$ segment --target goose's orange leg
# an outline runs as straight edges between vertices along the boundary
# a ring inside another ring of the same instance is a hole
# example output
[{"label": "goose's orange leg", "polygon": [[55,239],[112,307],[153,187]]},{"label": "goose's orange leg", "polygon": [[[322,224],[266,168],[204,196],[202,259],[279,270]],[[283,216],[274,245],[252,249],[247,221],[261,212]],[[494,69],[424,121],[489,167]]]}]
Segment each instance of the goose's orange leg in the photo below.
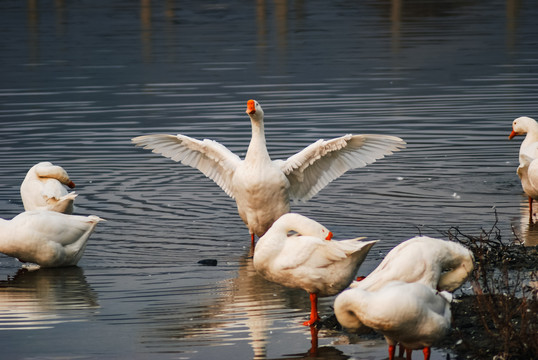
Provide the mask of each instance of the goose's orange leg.
[{"label": "goose's orange leg", "polygon": [[255,234],[251,234],[251,246],[254,247],[255,245]]},{"label": "goose's orange leg", "polygon": [[424,347],[423,351],[424,355],[424,360],[429,360],[431,355],[431,348],[429,347]]},{"label": "goose's orange leg", "polygon": [[393,360],[395,355],[396,347],[396,345],[389,345],[388,349],[389,355],[389,360]]},{"label": "goose's orange leg", "polygon": [[304,326],[311,326],[315,324],[316,322],[320,321],[320,319],[317,308],[317,294],[313,293],[310,293],[311,309],[310,320],[303,323]]}]

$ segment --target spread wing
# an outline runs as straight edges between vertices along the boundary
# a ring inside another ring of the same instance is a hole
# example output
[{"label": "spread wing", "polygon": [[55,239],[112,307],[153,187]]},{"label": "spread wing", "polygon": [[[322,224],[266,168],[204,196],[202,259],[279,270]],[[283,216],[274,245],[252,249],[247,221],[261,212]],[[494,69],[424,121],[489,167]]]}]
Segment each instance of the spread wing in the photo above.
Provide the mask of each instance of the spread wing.
[{"label": "spread wing", "polygon": [[176,161],[200,170],[204,175],[211,179],[225,191],[227,195],[234,198],[232,183],[232,178],[235,170],[241,162],[240,158],[225,147],[217,142],[209,139],[199,140],[182,135],[155,134],[151,135],[141,136],[133,138],[132,142],[137,146],[152,150],[152,152],[157,153]]},{"label": "spread wing", "polygon": [[326,141],[321,139],[284,161],[277,162],[290,181],[290,199],[305,201],[309,200],[329,183],[351,169],[363,167],[406,147],[406,142],[397,137],[386,135],[348,135]]}]

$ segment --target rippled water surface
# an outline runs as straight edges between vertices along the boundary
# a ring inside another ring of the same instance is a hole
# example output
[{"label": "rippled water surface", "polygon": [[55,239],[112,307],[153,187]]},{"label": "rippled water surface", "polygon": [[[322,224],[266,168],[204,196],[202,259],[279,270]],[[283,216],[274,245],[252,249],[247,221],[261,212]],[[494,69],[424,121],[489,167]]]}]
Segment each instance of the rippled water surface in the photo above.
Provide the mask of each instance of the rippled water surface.
[{"label": "rippled water surface", "polygon": [[[310,310],[306,292],[288,289],[261,279],[252,268],[248,231],[237,214],[234,201],[198,171],[130,145],[130,137],[152,133],[176,133],[217,140],[243,157],[250,138],[250,122],[244,112],[248,98],[258,99],[265,110],[268,145],[272,158],[286,158],[314,141],[352,133],[379,133],[400,136],[409,143],[407,149],[363,169],[348,172],[306,203],[293,206],[293,210],[318,220],[332,230],[336,239],[364,236],[379,240],[358,272],[366,275],[393,246],[419,233],[437,236],[454,225],[473,235],[494,225],[496,210],[504,239],[512,239],[512,231],[528,243],[537,243],[538,231],[528,224],[526,204],[516,172],[520,139],[508,140],[512,119],[524,115],[538,118],[538,65],[537,8],[531,0],[481,1],[221,1],[60,1],[49,2],[4,0],[0,4],[0,175],[0,218],[11,218],[23,210],[18,188],[30,166],[45,160],[65,167],[77,186],[77,214],[96,214],[109,221],[99,224],[78,267],[27,272],[16,259],[0,256],[0,343],[3,355],[12,359],[49,358],[199,359],[222,358],[301,358],[311,349],[311,331],[300,325]],[[386,359],[384,339],[349,338],[343,332],[320,331],[318,357],[329,359]],[[331,314],[332,297],[321,301],[321,315]],[[197,265],[201,259],[217,259],[217,267]],[[446,353],[436,349],[433,359],[445,359]]]}]

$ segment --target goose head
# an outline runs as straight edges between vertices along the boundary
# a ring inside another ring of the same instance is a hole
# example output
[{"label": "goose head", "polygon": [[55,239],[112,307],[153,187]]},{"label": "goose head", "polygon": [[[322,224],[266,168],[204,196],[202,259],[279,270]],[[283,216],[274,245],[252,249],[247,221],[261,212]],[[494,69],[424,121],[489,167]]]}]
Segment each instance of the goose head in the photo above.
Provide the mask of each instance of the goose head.
[{"label": "goose head", "polygon": [[515,119],[512,124],[512,131],[510,135],[509,134],[509,139],[511,139],[516,136],[519,135],[523,135],[527,133],[532,129],[538,127],[538,125],[535,120],[529,117],[523,116],[525,117],[520,117]]},{"label": "goose head", "polygon": [[249,100],[248,99],[246,112],[252,120],[257,122],[262,121],[263,121],[264,115],[263,109],[257,101],[253,99]]}]

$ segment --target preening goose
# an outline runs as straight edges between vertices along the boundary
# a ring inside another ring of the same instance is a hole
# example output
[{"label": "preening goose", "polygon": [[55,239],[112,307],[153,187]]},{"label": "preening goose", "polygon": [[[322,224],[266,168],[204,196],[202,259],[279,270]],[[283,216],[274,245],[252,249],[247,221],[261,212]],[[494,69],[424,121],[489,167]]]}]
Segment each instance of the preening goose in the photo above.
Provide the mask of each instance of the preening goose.
[{"label": "preening goose", "polygon": [[260,238],[280,216],[290,211],[290,200],[306,202],[329,183],[351,169],[363,167],[404,148],[406,143],[398,137],[386,135],[347,135],[329,140],[319,140],[286,160],[271,160],[267,150],[264,129],[264,113],[259,103],[254,100],[248,100],[246,111],[250,118],[252,127],[252,136],[244,161],[224,146],[212,140],[205,139],[201,141],[181,134],[175,135],[158,134],[135,137],[131,140],[136,145],[198,169],[205,175],[216,182],[228,195],[236,200],[238,213],[247,226],[253,243],[255,234]]},{"label": "preening goose", "polygon": [[409,283],[418,282],[439,290],[454,291],[464,283],[474,268],[472,252],[460,244],[450,241],[423,236],[418,236],[402,242],[389,252],[375,270],[362,280],[353,282],[350,286],[369,291],[374,291],[380,289],[392,281],[401,281]]},{"label": "preening goose", "polygon": [[[327,228],[313,220],[295,213],[288,213],[281,216],[259,240],[254,253],[253,264],[257,272],[270,281],[276,282],[288,287],[305,289],[310,295],[311,305],[310,321],[305,321],[304,325],[312,325],[319,320],[317,308],[317,296],[332,296],[346,288],[352,281],[370,249],[378,241],[360,241],[364,238],[336,241],[329,241],[333,235]],[[297,234],[289,234],[292,230]]]},{"label": "preening goose", "polygon": [[368,291],[358,288],[352,288],[344,291],[336,297],[334,305],[335,315],[342,326],[350,330],[356,330],[364,326],[371,328],[383,334],[389,346],[389,360],[394,359],[395,345],[399,342],[408,352],[408,359],[411,359],[411,350],[423,348],[425,360],[430,358],[430,346],[435,342],[443,337],[450,327],[451,323],[450,303],[453,295],[445,291],[439,292],[421,283],[409,283],[397,281],[392,281],[376,291]]},{"label": "preening goose", "polygon": [[73,213],[73,203],[76,196],[75,192],[68,193],[65,187],[74,188],[75,184],[71,180],[65,170],[61,166],[56,166],[49,162],[40,162],[32,167],[27,173],[20,187],[20,192],[24,207],[26,211],[37,210],[49,210],[69,214]]}]

